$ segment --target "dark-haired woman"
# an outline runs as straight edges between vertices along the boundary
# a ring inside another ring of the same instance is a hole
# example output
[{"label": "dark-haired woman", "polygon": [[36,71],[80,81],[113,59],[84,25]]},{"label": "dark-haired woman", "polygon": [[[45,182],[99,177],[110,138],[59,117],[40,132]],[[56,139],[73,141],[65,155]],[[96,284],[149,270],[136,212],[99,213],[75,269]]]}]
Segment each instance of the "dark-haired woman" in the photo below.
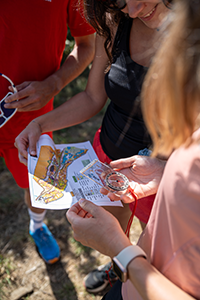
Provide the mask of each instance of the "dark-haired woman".
[{"label": "dark-haired woman", "polygon": [[[149,65],[157,47],[156,41],[162,21],[169,11],[165,4],[160,0],[146,1],[126,0],[128,1],[108,0],[86,0],[85,5],[89,21],[97,31],[95,56],[88,80],[87,86],[84,92],[79,93],[62,105],[51,112],[40,117],[31,122],[23,132],[16,138],[16,145],[19,150],[19,156],[22,162],[27,163],[27,148],[29,147],[30,154],[35,155],[36,151],[36,143],[42,133],[53,131],[72,126],[80,123],[90,118],[99,112],[105,104],[108,98],[111,100],[104,117],[101,128],[97,133],[94,139],[94,148],[100,160],[108,163],[112,160],[123,158],[138,154],[140,150],[147,148],[152,144],[144,123],[140,107],[140,97],[141,87]],[[131,212],[128,205],[125,203],[123,208],[113,207],[106,207],[120,222],[125,231]],[[144,206],[144,201],[138,202],[136,215],[142,222],[146,223],[149,217],[153,201],[153,199],[147,199]],[[101,283],[108,282],[107,278],[100,281],[100,288],[104,287]]]},{"label": "dark-haired woman", "polygon": [[[142,98],[145,120],[154,142],[153,155],[162,154],[167,155],[171,154],[167,162],[148,223],[139,240],[138,245],[133,245],[121,229],[116,219],[102,208],[86,200],[82,199],[67,212],[67,216],[73,228],[75,239],[87,246],[91,247],[112,258],[114,267],[122,282],[122,286],[117,282],[109,292],[104,296],[103,300],[200,300],[200,294],[200,161],[200,86],[199,82],[200,66],[200,37],[199,33],[200,27],[200,0],[176,0],[169,29],[162,45],[158,51],[146,77]],[[124,160],[124,159],[110,163],[118,169]],[[132,181],[132,175],[128,178]],[[155,119],[151,116],[153,112]]]}]

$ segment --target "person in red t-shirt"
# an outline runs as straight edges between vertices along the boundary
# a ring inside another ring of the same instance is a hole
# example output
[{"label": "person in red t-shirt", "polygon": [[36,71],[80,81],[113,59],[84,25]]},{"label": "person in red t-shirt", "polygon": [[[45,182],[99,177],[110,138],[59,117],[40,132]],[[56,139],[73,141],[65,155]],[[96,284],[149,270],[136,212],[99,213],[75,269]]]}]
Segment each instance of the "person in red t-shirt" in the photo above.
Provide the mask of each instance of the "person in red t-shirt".
[{"label": "person in red t-shirt", "polygon": [[[18,151],[14,145],[15,139],[22,130],[35,118],[53,109],[53,97],[65,86],[79,75],[93,59],[94,51],[94,34],[95,30],[87,23],[78,7],[78,1],[74,0],[61,0],[58,2],[50,0],[41,0],[29,1],[21,0],[17,1],[11,0],[4,0],[0,2],[0,16],[1,20],[0,25],[0,72],[8,77],[15,85],[17,92],[7,97],[6,102],[0,100],[0,155],[5,159],[5,163],[15,179],[17,184],[25,190],[25,200],[29,208],[30,220],[30,233],[34,240],[43,259],[48,263],[53,263],[59,259],[60,253],[59,246],[46,226],[43,222],[45,211],[31,207],[28,179],[28,174],[26,166],[19,162],[18,155]],[[68,27],[69,26],[72,35],[75,41],[75,45],[72,51],[61,66],[60,65],[65,45]],[[6,78],[1,76],[0,79],[0,99],[3,99],[8,92],[13,90]],[[4,118],[7,114],[12,116],[9,120]],[[17,109],[16,113],[11,114]]]}]

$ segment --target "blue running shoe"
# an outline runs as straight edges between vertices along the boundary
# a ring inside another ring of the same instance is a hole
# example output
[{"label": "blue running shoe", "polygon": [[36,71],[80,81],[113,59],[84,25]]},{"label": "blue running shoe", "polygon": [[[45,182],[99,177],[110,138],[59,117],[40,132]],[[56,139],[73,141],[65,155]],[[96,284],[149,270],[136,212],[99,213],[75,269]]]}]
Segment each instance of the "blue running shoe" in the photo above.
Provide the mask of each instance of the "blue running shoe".
[{"label": "blue running shoe", "polygon": [[55,239],[49,230],[47,226],[43,223],[42,227],[38,229],[33,233],[30,230],[29,232],[33,239],[36,245],[39,252],[39,253],[46,263],[51,264],[52,264],[58,261],[60,257],[60,250],[58,245]]}]

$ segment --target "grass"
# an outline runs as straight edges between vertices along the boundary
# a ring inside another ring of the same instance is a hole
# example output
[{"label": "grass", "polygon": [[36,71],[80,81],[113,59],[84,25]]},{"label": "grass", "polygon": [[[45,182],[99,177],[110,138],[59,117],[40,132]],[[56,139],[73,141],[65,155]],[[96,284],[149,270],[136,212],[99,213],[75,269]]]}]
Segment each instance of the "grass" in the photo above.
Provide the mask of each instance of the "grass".
[{"label": "grass", "polygon": [[62,288],[58,290],[58,292],[56,293],[59,297],[61,299],[66,295],[67,295],[67,299],[71,300],[75,299],[74,300],[76,299],[76,291],[72,283],[70,282],[68,283],[63,284]]},{"label": "grass", "polygon": [[12,278],[12,271],[15,269],[14,266],[10,260],[10,259],[5,256],[1,254],[0,255],[0,299],[5,295],[3,287],[7,286],[12,284],[12,281],[14,281],[14,278]]},{"label": "grass", "polygon": [[87,255],[89,255],[92,251],[92,249],[83,245],[79,242],[77,241],[72,237],[70,237],[69,240],[70,244],[74,246],[74,250],[75,249],[73,253],[78,257],[82,254]]}]

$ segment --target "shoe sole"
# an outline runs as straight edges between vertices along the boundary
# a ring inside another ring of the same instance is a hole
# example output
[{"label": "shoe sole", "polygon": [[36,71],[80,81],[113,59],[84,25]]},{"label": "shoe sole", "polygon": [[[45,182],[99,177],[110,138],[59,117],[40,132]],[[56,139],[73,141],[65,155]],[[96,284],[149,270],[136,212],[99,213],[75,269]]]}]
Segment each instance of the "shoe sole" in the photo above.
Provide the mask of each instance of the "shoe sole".
[{"label": "shoe sole", "polygon": [[[113,284],[118,280],[117,276],[115,279],[110,279],[110,282],[107,280],[103,282],[105,283],[99,287],[98,287],[94,289],[90,289],[85,286],[85,282],[89,276],[89,273],[84,279],[84,286],[86,290],[88,293],[92,293],[95,294],[100,293],[104,290],[105,290],[108,285],[110,285],[110,283],[111,281],[111,284]],[[96,268],[96,269],[100,271],[101,270],[107,265],[105,264],[106,265],[102,265]],[[110,288],[112,287],[111,285]]]},{"label": "shoe sole", "polygon": [[40,253],[36,244],[35,243],[35,247],[38,254],[42,260],[46,263],[50,265],[55,263],[59,261],[61,259],[60,255],[59,257],[56,257],[48,261],[45,260]]},{"label": "shoe sole", "polygon": [[60,259],[60,257],[55,257],[57,258],[54,258],[48,261],[44,260],[44,257],[43,260],[48,264],[53,264],[59,261]]},{"label": "shoe sole", "polygon": [[97,293],[101,292],[106,288],[109,283],[110,282],[105,282],[104,284],[99,287],[98,287],[94,289],[89,289],[84,285],[87,292],[96,294]]},{"label": "shoe sole", "polygon": [[85,287],[85,288],[88,293],[95,294],[103,295],[107,293],[112,287],[115,284],[117,280],[116,278],[116,280],[112,280],[111,282],[112,286],[110,284],[108,280],[108,282],[105,282],[105,284],[101,285],[101,287],[94,289],[89,289]]}]

